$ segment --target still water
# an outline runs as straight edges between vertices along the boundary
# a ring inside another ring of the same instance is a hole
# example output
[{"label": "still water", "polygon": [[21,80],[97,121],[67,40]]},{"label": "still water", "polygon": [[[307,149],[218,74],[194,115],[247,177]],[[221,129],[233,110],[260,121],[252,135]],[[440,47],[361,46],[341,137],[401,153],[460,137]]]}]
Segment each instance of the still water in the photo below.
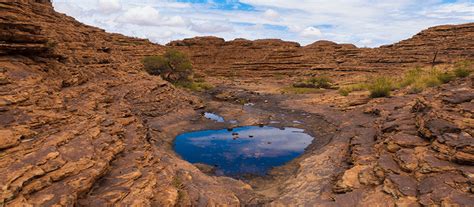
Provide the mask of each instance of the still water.
[{"label": "still water", "polygon": [[280,166],[302,154],[307,146],[312,143],[313,137],[304,133],[304,129],[292,128],[284,128],[249,126],[231,129],[197,131],[182,134],[176,137],[174,148],[177,153],[184,159],[192,163],[202,163],[216,167],[216,174],[236,177],[248,174],[259,175],[265,175],[266,172],[273,167]]}]

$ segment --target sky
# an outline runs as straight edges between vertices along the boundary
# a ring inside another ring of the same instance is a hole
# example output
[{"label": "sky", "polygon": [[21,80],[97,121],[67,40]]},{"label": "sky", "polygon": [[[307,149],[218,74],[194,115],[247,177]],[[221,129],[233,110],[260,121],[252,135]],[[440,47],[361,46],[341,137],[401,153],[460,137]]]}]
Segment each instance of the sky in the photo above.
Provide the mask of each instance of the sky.
[{"label": "sky", "polygon": [[67,14],[86,24],[102,28],[109,32],[119,33],[130,36],[150,39],[153,42],[165,44],[171,41],[198,36],[218,36],[230,41],[236,38],[243,38],[252,40],[274,38],[298,42],[302,45],[307,45],[319,40],[328,40],[340,43],[351,43],[361,47],[376,47],[382,45],[391,44],[410,37],[428,27],[445,24],[456,24],[474,22],[474,0],[332,0],[328,1],[318,0],[52,0],[56,11]]}]

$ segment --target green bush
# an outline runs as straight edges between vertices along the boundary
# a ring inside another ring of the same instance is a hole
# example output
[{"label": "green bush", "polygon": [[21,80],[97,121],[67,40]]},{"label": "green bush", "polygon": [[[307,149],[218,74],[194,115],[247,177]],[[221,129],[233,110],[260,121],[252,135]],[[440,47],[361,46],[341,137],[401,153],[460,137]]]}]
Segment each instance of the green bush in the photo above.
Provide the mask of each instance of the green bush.
[{"label": "green bush", "polygon": [[463,61],[455,64],[454,72],[457,77],[461,77],[461,78],[469,76],[473,70],[472,66],[472,62],[468,61]]},{"label": "green bush", "polygon": [[436,73],[435,72],[431,72],[427,74],[426,74],[419,79],[419,81],[421,81],[428,87],[435,87],[441,85],[442,83],[439,79]]},{"label": "green bush", "polygon": [[183,81],[182,81],[174,83],[174,85],[179,87],[186,88],[192,91],[196,91],[201,92],[215,88],[214,87],[214,86],[208,83],[204,82]]},{"label": "green bush", "polygon": [[381,76],[383,77],[378,77],[374,79],[370,84],[369,82],[368,88],[370,92],[370,97],[375,98],[383,97],[387,97],[390,96],[390,91],[394,88],[393,83],[391,79],[387,77],[385,77]]},{"label": "green bush", "polygon": [[438,86],[444,83],[447,83],[451,81],[455,78],[453,74],[449,72],[443,72],[436,69],[424,70],[420,68],[415,68],[407,71],[399,81],[398,88],[403,88],[408,87],[410,93],[418,93],[422,92],[425,88]]},{"label": "green bush", "polygon": [[348,96],[350,93],[351,92],[352,92],[349,88],[345,87],[340,87],[338,91],[340,95],[344,96]]},{"label": "green bush", "polygon": [[328,77],[324,76],[319,76],[321,77],[314,77],[307,80],[307,82],[308,82],[316,86],[316,88],[326,88],[326,89],[331,87],[332,80]]},{"label": "green bush", "polygon": [[145,71],[152,75],[160,75],[164,79],[173,83],[181,82],[185,81],[189,81],[192,74],[192,65],[190,60],[186,56],[186,55],[177,50],[169,49],[163,55],[157,56],[153,56],[145,57],[143,60]]},{"label": "green bush", "polygon": [[419,81],[417,82],[416,82],[409,86],[409,93],[415,94],[420,93],[426,88],[426,86],[423,82]]},{"label": "green bush", "polygon": [[402,78],[402,80],[398,83],[400,84],[399,87],[406,87],[411,85],[417,81],[422,75],[423,74],[423,70],[421,68],[417,67],[418,68],[412,69],[407,71]]},{"label": "green bush", "polygon": [[453,80],[455,77],[452,73],[446,72],[443,73],[441,72],[436,75],[438,80],[442,82],[440,83],[447,83]]},{"label": "green bush", "polygon": [[448,83],[458,77],[468,77],[474,70],[472,66],[472,62],[466,61],[457,63],[454,67],[454,71],[443,71],[435,68],[431,69],[423,69],[419,67],[406,71],[402,76],[397,78],[379,77],[373,80],[368,84],[364,83],[360,83],[341,87],[339,90],[339,94],[345,96],[349,95],[352,91],[369,89],[371,98],[384,97],[389,96],[392,90],[404,88],[408,88],[409,93],[419,93],[429,87],[435,87],[445,83]]},{"label": "green bush", "polygon": [[357,83],[355,84],[348,85],[346,86],[340,87],[338,91],[340,95],[344,96],[348,96],[351,92],[355,91],[359,91],[366,90],[368,87],[369,86],[365,83]]},{"label": "green bush", "polygon": [[323,88],[327,89],[331,88],[331,85],[332,81],[329,77],[323,76],[319,76],[321,77],[313,77],[308,79],[304,81],[299,81],[293,84],[294,87],[299,88]]}]

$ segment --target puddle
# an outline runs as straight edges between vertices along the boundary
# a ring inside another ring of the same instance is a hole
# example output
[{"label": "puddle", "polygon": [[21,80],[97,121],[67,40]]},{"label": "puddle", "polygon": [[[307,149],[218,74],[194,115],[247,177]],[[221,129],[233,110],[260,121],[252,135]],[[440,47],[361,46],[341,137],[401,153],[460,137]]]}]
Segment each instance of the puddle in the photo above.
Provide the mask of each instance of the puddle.
[{"label": "puddle", "polygon": [[313,138],[309,135],[304,133],[304,129],[290,128],[282,128],[249,126],[232,129],[212,130],[199,131],[186,133],[177,136],[174,145],[174,150],[186,160],[192,163],[202,163],[216,167],[216,174],[237,177],[247,174],[260,175],[265,175],[266,172],[273,167],[280,166],[302,154],[307,146],[312,142]]},{"label": "puddle", "polygon": [[216,114],[208,112],[205,112],[204,115],[205,118],[218,122],[225,122],[224,118]]}]

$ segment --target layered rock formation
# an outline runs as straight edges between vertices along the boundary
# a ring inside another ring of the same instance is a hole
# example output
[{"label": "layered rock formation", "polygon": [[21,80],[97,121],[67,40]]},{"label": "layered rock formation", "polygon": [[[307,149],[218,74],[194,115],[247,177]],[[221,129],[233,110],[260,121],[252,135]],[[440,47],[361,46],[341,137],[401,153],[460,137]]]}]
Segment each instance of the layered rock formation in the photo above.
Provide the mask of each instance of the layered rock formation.
[{"label": "layered rock formation", "polygon": [[[373,101],[356,109],[341,114],[333,113],[328,109],[321,113],[340,121],[338,132],[326,146],[303,157],[297,174],[287,178],[280,184],[281,192],[272,202],[273,206],[295,205],[300,206],[471,206],[474,201],[473,188],[474,156],[474,138],[472,137],[474,126],[472,117],[474,92],[472,78],[466,78],[425,92],[421,95],[408,95]],[[296,107],[305,108],[310,111],[319,109],[310,105]]]},{"label": "layered rock formation", "polygon": [[[58,205],[71,206],[76,205],[99,206],[111,205],[118,202],[122,205],[139,205],[171,206],[179,202],[197,202],[210,205],[214,202],[225,204],[239,204],[234,192],[221,183],[240,188],[246,187],[243,183],[205,176],[191,165],[177,158],[169,149],[172,138],[150,128],[147,121],[155,119],[171,121],[194,113],[193,108],[200,107],[200,100],[178,89],[157,77],[152,77],[141,71],[141,60],[145,55],[162,53],[163,47],[144,40],[106,33],[102,30],[84,25],[67,16],[54,12],[50,1],[28,1],[0,2],[0,187],[0,206],[45,206]],[[190,188],[192,193],[182,192],[183,188]]]},{"label": "layered rock formation", "polygon": [[460,25],[450,25],[434,27],[423,31],[411,38],[395,44],[372,49],[360,48],[350,44],[338,44],[328,41],[319,41],[303,47],[296,43],[277,40],[262,40],[252,41],[241,39],[226,42],[222,38],[210,37],[200,37],[171,42],[169,46],[188,52],[196,67],[210,75],[219,75],[224,76],[228,75],[269,76],[279,73],[294,75],[302,74],[310,70],[322,71],[385,72],[398,72],[402,69],[409,67],[422,66],[434,64],[451,63],[465,59],[474,59],[474,42],[474,23]]},{"label": "layered rock formation", "polygon": [[[231,178],[206,175],[189,163],[178,158],[171,149],[172,140],[196,114],[195,109],[202,107],[201,99],[175,87],[158,77],[151,77],[143,72],[141,61],[144,56],[163,53],[165,47],[143,40],[107,33],[100,29],[84,25],[65,15],[55,13],[49,0],[29,0],[0,3],[0,184],[0,206],[49,206],[53,205],[80,206],[134,205],[139,206],[212,206],[267,205],[271,206],[292,205],[317,205],[340,206],[357,204],[364,205],[471,205],[473,200],[472,88],[472,79],[466,78],[420,95],[411,95],[370,102],[366,110],[359,108],[349,112],[330,110],[328,106],[311,105],[297,109],[328,119],[335,132],[324,147],[311,149],[298,160],[297,169],[281,179],[277,176],[271,193],[257,191],[247,184]],[[392,71],[421,64],[448,63],[461,59],[473,59],[473,23],[455,26],[442,26],[429,29],[406,41],[374,49],[361,49],[351,45],[322,41],[303,47],[295,43],[272,40],[251,41],[240,39],[228,42],[211,37],[172,42],[170,46],[189,52],[198,71],[204,71],[214,76],[242,75],[269,76],[279,73],[298,74],[308,70],[339,71]]]}]

